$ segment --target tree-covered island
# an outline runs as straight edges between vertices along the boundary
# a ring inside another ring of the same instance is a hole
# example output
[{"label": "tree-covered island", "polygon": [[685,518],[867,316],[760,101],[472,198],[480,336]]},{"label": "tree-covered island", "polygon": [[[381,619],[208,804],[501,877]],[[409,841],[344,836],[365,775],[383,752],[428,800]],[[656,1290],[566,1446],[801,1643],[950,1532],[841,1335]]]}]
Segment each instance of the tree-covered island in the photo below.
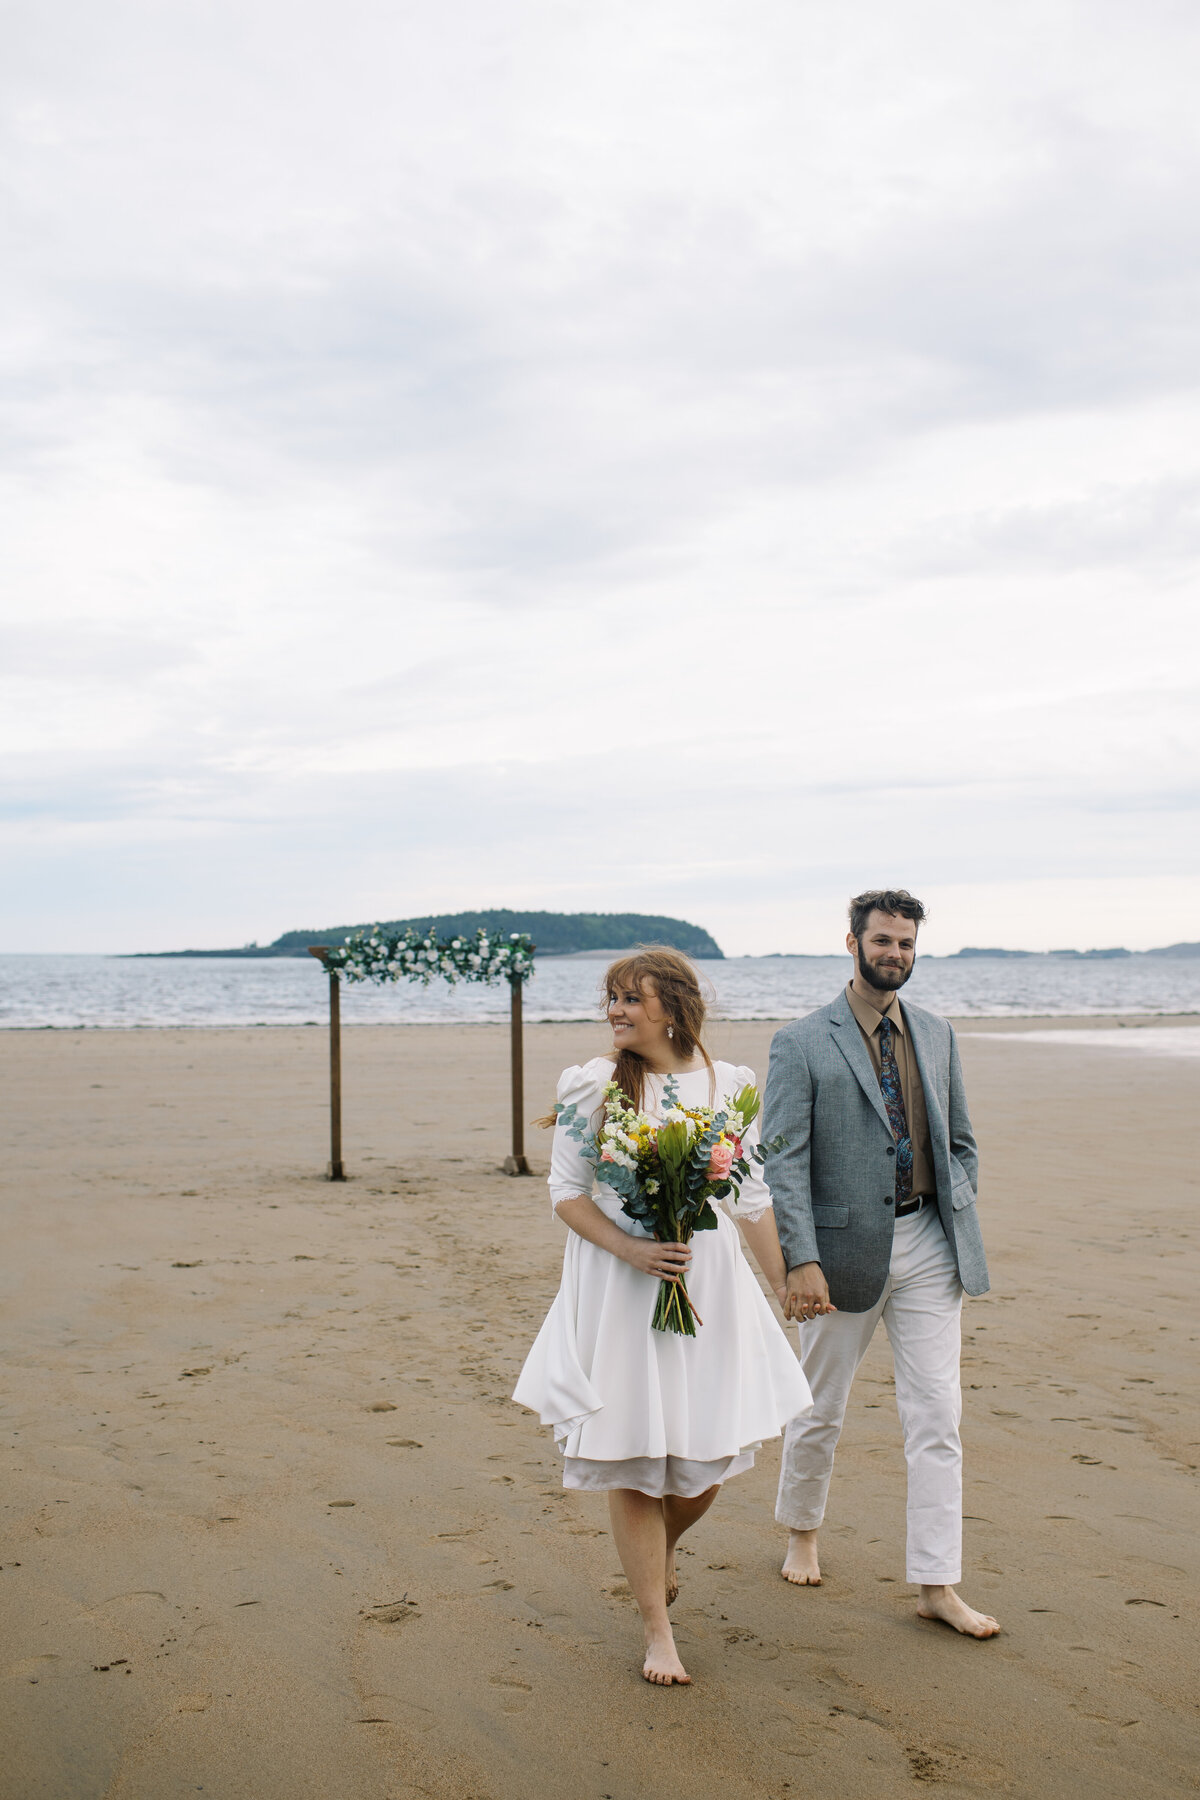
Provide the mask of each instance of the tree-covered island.
[{"label": "tree-covered island", "polygon": [[443,938],[472,933],[481,927],[494,934],[529,933],[541,956],[620,951],[641,943],[664,943],[698,959],[723,960],[723,952],[709,932],[687,921],[660,915],[601,913],[566,913],[494,909],[456,914],[435,915],[288,931],[268,945],[249,944],[238,948],[149,953],[157,956],[263,958],[304,956],[310,946],[340,944],[350,933],[377,925],[394,934],[411,927],[421,933],[432,930]]}]

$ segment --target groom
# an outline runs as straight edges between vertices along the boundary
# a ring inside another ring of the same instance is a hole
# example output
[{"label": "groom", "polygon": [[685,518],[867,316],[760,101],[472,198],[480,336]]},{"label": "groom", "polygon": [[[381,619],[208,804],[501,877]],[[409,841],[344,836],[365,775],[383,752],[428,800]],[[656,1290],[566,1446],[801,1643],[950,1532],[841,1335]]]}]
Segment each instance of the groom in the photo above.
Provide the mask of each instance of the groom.
[{"label": "groom", "polygon": [[961,1577],[960,1315],[962,1295],[988,1291],[987,1269],[976,1215],[976,1156],[954,1032],[946,1021],[898,998],[913,969],[923,905],[905,890],[871,890],[852,899],[847,947],[855,963],[852,981],[831,1004],[781,1029],[773,1040],[764,1106],[763,1140],[782,1134],[787,1145],[768,1159],[766,1171],[788,1270],[785,1314],[803,1321],[801,1361],[814,1397],[811,1413],[788,1423],[775,1516],[791,1530],[783,1574],[797,1585],[818,1585],[817,1530],[823,1519],[833,1461],[853,1378],[881,1317],[891,1343],[908,1472],[907,1580],[921,1587],[917,1613],[980,1639],[998,1632],[996,1620],[969,1607],[954,1590]]}]

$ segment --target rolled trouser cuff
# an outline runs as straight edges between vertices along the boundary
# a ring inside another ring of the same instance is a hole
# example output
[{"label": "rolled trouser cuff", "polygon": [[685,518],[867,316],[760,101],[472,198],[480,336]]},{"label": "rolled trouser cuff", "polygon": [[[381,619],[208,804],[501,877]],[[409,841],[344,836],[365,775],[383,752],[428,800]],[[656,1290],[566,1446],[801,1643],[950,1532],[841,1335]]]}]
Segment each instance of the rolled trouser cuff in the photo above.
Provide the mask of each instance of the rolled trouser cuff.
[{"label": "rolled trouser cuff", "polygon": [[803,1513],[799,1508],[787,1508],[781,1503],[776,1506],[775,1516],[776,1522],[790,1530],[805,1531],[818,1529],[824,1521],[824,1508],[817,1513]]}]

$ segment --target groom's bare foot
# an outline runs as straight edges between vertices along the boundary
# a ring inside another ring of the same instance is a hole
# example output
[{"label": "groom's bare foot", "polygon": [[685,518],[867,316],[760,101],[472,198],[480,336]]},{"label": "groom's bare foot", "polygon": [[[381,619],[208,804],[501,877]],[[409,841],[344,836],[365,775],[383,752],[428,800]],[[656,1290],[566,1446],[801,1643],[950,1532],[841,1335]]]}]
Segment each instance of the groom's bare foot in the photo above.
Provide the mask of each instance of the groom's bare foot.
[{"label": "groom's bare foot", "polygon": [[919,1617],[944,1622],[962,1634],[982,1639],[990,1638],[1001,1630],[995,1618],[976,1611],[968,1606],[951,1586],[934,1586],[922,1585],[917,1609]]},{"label": "groom's bare foot", "polygon": [[781,1572],[785,1579],[797,1585],[819,1586],[822,1580],[817,1555],[817,1530],[813,1529],[804,1531],[791,1530],[789,1534],[789,1544]]},{"label": "groom's bare foot", "polygon": [[666,1603],[669,1608],[678,1597],[679,1585],[675,1561],[675,1554],[673,1550],[668,1553],[666,1569],[666,1584],[665,1591]]},{"label": "groom's bare foot", "polygon": [[647,1637],[645,1658],[642,1669],[643,1678],[656,1685],[689,1685],[691,1681],[679,1658],[669,1627],[663,1637]]}]

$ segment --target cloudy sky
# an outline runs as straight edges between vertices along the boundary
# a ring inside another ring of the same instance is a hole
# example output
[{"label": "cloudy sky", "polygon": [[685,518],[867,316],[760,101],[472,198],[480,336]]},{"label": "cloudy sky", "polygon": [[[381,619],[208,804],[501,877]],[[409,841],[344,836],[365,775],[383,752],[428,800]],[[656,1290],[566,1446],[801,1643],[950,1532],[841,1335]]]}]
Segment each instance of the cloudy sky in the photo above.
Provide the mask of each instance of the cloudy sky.
[{"label": "cloudy sky", "polygon": [[3,735],[1,948],[101,950],[238,943],[291,928],[482,905],[674,912],[709,926],[729,952],[828,949],[840,939],[845,895],[866,884],[906,883],[932,906],[927,946],[1153,944],[1200,936],[1197,810],[1200,515],[1200,118],[1195,100],[1200,14],[1184,0],[983,0],[636,0],[172,0],[28,0],[6,11],[0,216],[4,239],[0,731]]}]

